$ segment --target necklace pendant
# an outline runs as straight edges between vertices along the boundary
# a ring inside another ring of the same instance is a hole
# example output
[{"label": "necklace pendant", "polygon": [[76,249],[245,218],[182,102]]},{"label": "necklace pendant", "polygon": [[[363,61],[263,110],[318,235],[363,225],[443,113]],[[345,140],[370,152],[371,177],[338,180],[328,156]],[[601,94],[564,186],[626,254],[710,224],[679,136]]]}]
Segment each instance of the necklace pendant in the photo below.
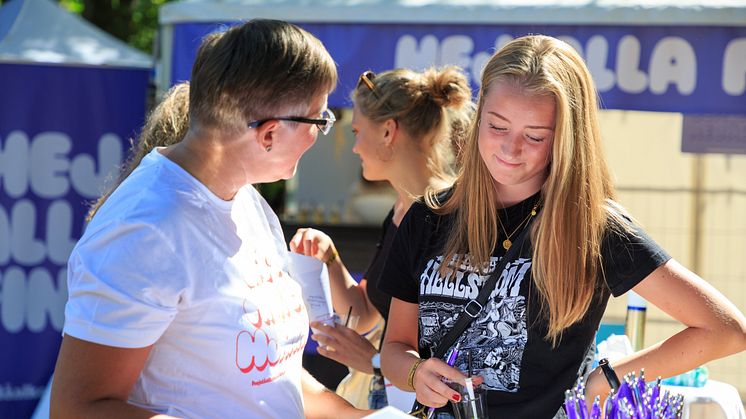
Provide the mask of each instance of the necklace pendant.
[{"label": "necklace pendant", "polygon": [[512,246],[512,243],[510,239],[505,239],[502,243],[502,245],[506,251],[507,250]]}]

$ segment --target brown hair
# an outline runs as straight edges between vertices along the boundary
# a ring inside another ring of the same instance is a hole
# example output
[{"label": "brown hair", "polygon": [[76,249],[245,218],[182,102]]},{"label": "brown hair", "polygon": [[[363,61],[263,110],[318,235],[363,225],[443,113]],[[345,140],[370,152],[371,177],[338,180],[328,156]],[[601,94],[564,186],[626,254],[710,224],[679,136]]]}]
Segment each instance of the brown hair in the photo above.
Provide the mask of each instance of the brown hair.
[{"label": "brown hair", "polygon": [[547,338],[556,346],[565,329],[583,318],[592,300],[598,275],[602,274],[600,249],[602,237],[610,219],[621,220],[624,210],[613,201],[615,193],[603,153],[599,131],[597,94],[591,76],[582,59],[572,47],[555,38],[537,35],[516,38],[494,54],[484,68],[476,115],[465,144],[463,166],[457,179],[451,200],[441,205],[433,194],[427,197],[428,204],[440,213],[457,213],[444,250],[446,261],[469,252],[472,266],[484,268],[495,248],[499,233],[497,224],[498,198],[493,179],[480,155],[478,147],[478,131],[485,95],[496,82],[508,82],[522,88],[526,95],[548,95],[556,100],[556,121],[551,164],[548,170],[548,177],[541,189],[542,210],[530,229],[533,254],[532,278],[541,297],[541,311],[549,320]]},{"label": "brown hair", "polygon": [[409,137],[420,142],[420,146],[428,155],[428,167],[436,177],[448,180],[455,176],[455,164],[454,151],[459,149],[464,133],[463,127],[472,116],[471,92],[465,75],[454,65],[440,69],[430,68],[420,73],[407,69],[395,69],[375,75],[372,89],[362,82],[351,92],[351,98],[362,114],[374,122],[381,123],[389,119],[396,120]]},{"label": "brown hair", "polygon": [[331,92],[337,81],[336,64],[320,41],[310,33],[290,23],[274,20],[256,19],[232,27],[222,32],[210,34],[203,41],[198,51],[192,70],[189,116],[192,124],[197,124],[201,127],[217,129],[228,132],[236,132],[244,130],[250,121],[279,115],[290,110],[305,111],[311,96]]},{"label": "brown hair", "polygon": [[114,191],[134,170],[145,156],[156,147],[164,147],[178,143],[184,138],[189,126],[188,108],[189,104],[189,82],[182,82],[172,87],[164,96],[162,100],[149,115],[136,143],[130,139],[129,156],[122,165],[118,179],[97,201],[93,203],[86,217],[86,221],[90,221],[99,209]]}]

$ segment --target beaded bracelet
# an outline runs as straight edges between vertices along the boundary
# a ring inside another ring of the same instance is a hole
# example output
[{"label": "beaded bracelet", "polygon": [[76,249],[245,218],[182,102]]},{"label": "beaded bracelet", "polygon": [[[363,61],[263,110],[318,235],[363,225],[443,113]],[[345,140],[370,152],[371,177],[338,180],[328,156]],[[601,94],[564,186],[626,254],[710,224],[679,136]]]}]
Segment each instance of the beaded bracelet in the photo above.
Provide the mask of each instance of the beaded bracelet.
[{"label": "beaded bracelet", "polygon": [[414,390],[414,378],[416,371],[421,364],[426,361],[423,359],[417,359],[412,365],[409,370],[407,381],[408,386]]},{"label": "beaded bracelet", "polygon": [[331,256],[324,262],[327,266],[329,266],[336,260],[338,256],[338,252],[335,250],[333,250],[333,252]]}]

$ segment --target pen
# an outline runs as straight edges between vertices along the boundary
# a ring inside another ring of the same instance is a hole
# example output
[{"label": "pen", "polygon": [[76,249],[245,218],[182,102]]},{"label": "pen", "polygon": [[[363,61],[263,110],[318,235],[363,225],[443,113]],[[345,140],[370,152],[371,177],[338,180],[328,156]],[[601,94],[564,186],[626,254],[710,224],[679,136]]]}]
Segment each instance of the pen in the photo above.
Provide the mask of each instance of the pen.
[{"label": "pen", "polygon": [[[452,366],[454,365],[458,356],[460,341],[450,351],[446,358],[447,365]],[[435,407],[429,407],[427,415],[427,419],[431,419],[435,411]]]},{"label": "pen", "polygon": [[599,361],[599,365],[612,390],[618,390],[620,386],[620,382],[616,374],[609,363],[608,359],[604,358]]}]

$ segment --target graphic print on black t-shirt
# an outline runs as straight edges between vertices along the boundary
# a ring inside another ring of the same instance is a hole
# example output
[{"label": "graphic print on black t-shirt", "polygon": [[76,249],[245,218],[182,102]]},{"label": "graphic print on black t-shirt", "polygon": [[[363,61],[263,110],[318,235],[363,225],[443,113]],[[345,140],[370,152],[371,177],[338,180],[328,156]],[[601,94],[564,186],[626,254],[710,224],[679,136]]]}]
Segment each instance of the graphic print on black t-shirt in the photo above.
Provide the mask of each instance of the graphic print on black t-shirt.
[{"label": "graphic print on black t-shirt", "polygon": [[[520,366],[528,338],[526,315],[526,297],[520,293],[522,285],[531,266],[531,259],[520,258],[509,263],[498,280],[484,308],[459,339],[460,350],[455,367],[467,372],[467,352],[471,352],[472,360],[471,370],[484,378],[485,389],[516,393],[519,389]],[[420,347],[434,347],[445,335],[463,312],[464,305],[471,299],[476,299],[482,286],[500,261],[498,257],[491,256],[487,273],[481,274],[468,263],[468,257],[457,268],[444,278],[438,273],[444,256],[438,256],[428,261],[420,277],[420,303],[419,307]]]}]

